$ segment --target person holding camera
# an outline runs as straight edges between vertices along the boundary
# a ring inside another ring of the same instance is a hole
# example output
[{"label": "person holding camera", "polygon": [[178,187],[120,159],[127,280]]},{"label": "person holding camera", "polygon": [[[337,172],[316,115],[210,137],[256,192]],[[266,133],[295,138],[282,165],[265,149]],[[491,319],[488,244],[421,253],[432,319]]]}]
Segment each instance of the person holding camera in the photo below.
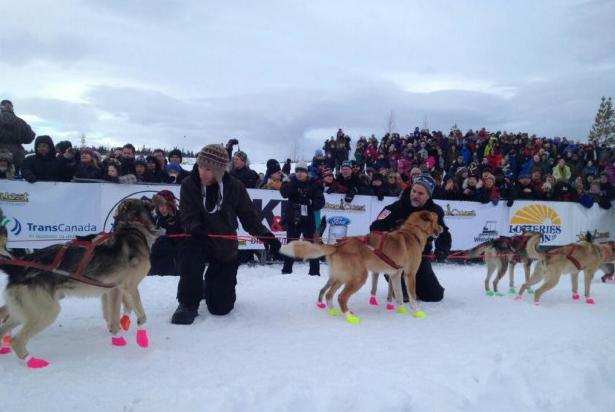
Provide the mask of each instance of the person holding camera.
[{"label": "person holding camera", "polygon": [[[310,241],[314,241],[316,223],[315,222],[315,211],[322,209],[325,202],[322,185],[309,177],[307,164],[302,161],[297,163],[294,174],[281,185],[280,192],[283,198],[288,199],[284,207],[282,223],[287,231],[287,238],[288,242],[298,239],[303,235],[304,239]],[[316,276],[320,276],[319,269],[319,259],[314,259],[309,261],[309,275]],[[294,260],[285,256],[282,270],[282,274],[291,274]]]}]

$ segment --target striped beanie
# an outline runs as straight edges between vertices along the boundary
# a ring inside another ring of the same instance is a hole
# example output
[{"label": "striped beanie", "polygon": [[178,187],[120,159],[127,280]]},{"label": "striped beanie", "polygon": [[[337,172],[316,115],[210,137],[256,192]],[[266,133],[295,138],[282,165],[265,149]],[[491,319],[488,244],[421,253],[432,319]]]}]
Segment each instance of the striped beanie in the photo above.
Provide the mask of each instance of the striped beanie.
[{"label": "striped beanie", "polygon": [[197,164],[201,167],[206,167],[212,170],[216,177],[217,181],[221,181],[222,178],[229,164],[229,160],[228,153],[225,147],[220,144],[211,144],[202,148],[198,154],[197,159]]}]

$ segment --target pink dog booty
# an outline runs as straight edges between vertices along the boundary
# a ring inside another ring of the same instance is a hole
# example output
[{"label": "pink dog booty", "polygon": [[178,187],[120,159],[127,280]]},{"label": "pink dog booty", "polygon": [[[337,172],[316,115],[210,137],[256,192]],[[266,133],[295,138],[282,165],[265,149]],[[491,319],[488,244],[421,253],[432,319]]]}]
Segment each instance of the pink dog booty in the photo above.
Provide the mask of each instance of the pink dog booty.
[{"label": "pink dog booty", "polygon": [[371,305],[377,306],[379,304],[376,297],[375,296],[371,296],[369,302],[370,306]]},{"label": "pink dog booty", "polygon": [[127,343],[126,339],[122,336],[112,336],[112,345],[115,346],[126,346],[127,344]]},{"label": "pink dog booty", "polygon": [[45,360],[37,358],[35,358],[29,355],[26,355],[22,360],[25,362],[27,367],[33,369],[38,369],[43,368],[49,365],[49,362]]},{"label": "pink dog booty", "polygon": [[142,347],[143,348],[147,348],[149,345],[149,340],[146,329],[138,329],[137,332],[136,339],[138,346]]}]

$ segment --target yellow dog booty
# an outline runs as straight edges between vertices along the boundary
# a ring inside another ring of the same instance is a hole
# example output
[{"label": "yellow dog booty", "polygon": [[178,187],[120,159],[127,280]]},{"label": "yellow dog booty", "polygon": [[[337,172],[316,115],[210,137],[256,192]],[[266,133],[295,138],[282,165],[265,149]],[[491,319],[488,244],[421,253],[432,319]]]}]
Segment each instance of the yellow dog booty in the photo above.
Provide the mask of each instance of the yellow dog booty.
[{"label": "yellow dog booty", "polygon": [[333,317],[336,317],[340,315],[340,311],[338,309],[334,308],[333,308],[328,311],[329,315]]},{"label": "yellow dog booty", "polygon": [[347,321],[352,324],[357,324],[361,323],[361,319],[357,316],[353,314],[347,314],[346,317]]},{"label": "yellow dog booty", "polygon": [[418,310],[413,313],[413,316],[417,318],[422,319],[426,317],[426,313],[425,312],[421,310]]}]

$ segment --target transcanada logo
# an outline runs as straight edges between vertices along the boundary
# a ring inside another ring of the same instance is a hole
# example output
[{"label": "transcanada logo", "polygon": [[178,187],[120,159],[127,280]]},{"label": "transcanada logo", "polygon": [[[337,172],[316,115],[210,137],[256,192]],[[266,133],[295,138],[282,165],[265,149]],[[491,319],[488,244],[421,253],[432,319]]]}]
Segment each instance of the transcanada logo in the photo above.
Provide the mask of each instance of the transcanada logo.
[{"label": "transcanada logo", "polygon": [[531,231],[543,234],[543,241],[548,242],[554,240],[562,232],[561,219],[555,210],[546,205],[540,204],[535,204],[524,207],[516,212],[510,221],[509,232],[516,234],[521,234],[526,231]]},{"label": "transcanada logo", "polygon": [[97,227],[93,224],[77,225],[64,224],[44,225],[36,224],[31,222],[27,222],[28,231],[31,232],[87,232],[89,233],[97,231]]},{"label": "transcanada logo", "polygon": [[[4,226],[11,231],[11,233],[15,235],[19,235],[21,233],[22,227],[21,222],[17,219],[13,217],[14,218],[9,218],[5,216],[0,223],[0,226]],[[10,227],[11,220],[13,223],[12,227]]]}]

